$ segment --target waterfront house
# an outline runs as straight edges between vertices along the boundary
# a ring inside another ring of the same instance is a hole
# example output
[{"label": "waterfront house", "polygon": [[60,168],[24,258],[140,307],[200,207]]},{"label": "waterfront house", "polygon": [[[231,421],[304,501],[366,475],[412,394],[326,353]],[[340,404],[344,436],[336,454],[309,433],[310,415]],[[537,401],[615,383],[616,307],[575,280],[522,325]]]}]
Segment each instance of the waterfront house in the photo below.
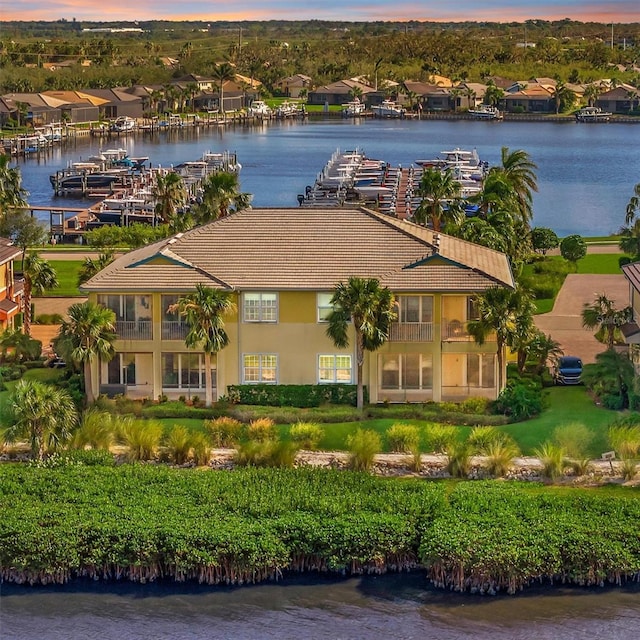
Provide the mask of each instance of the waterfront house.
[{"label": "waterfront house", "polygon": [[554,89],[537,83],[531,83],[522,88],[515,90],[516,84],[511,91],[506,93],[502,100],[505,106],[505,110],[509,112],[540,113],[550,113],[555,112]]},{"label": "waterfront house", "polygon": [[627,114],[632,111],[640,109],[640,90],[628,84],[621,84],[617,86],[601,93],[596,100],[596,106],[605,111],[620,114]]},{"label": "waterfront house", "polygon": [[312,86],[312,80],[309,76],[302,74],[296,74],[281,79],[276,82],[276,87],[280,94],[286,97],[293,98],[300,98],[303,92],[309,92]]},{"label": "waterfront house", "polygon": [[317,105],[322,105],[326,104],[333,105],[340,105],[350,101],[353,95],[358,95],[361,102],[366,103],[368,95],[374,94],[375,90],[370,86],[354,79],[345,79],[326,85],[321,86],[308,93],[307,100],[308,104]]},{"label": "waterfront house", "polygon": [[181,295],[194,290],[197,283],[231,292],[238,310],[224,320],[231,343],[214,358],[213,397],[225,396],[229,385],[262,383],[273,384],[316,384],[355,383],[355,362],[353,337],[348,348],[338,349],[326,335],[326,320],[334,287],[352,276],[376,278],[396,295],[398,317],[392,326],[389,339],[378,351],[366,355],[363,377],[371,402],[416,402],[465,399],[476,395],[495,399],[499,391],[495,339],[477,346],[466,329],[475,312],[474,295],[494,285],[515,286],[507,257],[502,253],[363,208],[359,209],[313,208],[302,212],[298,209],[249,209],[123,255],[82,286],[89,299],[109,307],[116,313],[117,355],[111,362],[94,362],[95,392],[154,398],[164,394],[170,398],[204,396],[203,354],[185,347],[186,324],[168,309]]},{"label": "waterfront house", "polygon": [[21,311],[22,306],[23,280],[16,280],[14,276],[14,261],[21,256],[22,252],[20,248],[14,245],[10,239],[0,237],[0,329],[4,331],[5,329],[14,327],[14,319]]}]

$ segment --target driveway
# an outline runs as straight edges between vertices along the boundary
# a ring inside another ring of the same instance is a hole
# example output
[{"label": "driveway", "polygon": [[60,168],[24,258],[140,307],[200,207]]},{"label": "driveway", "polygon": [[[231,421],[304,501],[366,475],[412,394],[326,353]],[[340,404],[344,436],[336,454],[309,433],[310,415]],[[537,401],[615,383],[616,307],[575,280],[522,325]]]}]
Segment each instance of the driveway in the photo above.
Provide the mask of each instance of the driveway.
[{"label": "driveway", "polygon": [[605,346],[594,338],[594,331],[583,328],[581,314],[584,304],[593,302],[596,296],[603,294],[614,301],[617,308],[623,308],[629,305],[629,284],[623,275],[568,274],[557,297],[552,312],[534,316],[536,327],[559,342],[565,354],[579,356],[585,364],[595,362],[595,355],[605,350]]}]

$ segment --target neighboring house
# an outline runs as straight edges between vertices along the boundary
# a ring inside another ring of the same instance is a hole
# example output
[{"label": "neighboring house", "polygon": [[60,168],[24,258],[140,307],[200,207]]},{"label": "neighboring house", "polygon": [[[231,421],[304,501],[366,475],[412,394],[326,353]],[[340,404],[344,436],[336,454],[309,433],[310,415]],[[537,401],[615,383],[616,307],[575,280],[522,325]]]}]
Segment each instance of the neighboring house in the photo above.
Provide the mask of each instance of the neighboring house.
[{"label": "neighboring house", "polygon": [[22,252],[20,248],[13,245],[10,239],[0,237],[0,329],[3,330],[14,327],[14,318],[21,312],[23,289],[23,281],[14,279],[14,260],[21,257]]},{"label": "neighboring house", "polygon": [[114,119],[122,116],[126,116],[134,118],[142,118],[146,107],[146,100],[130,92],[125,88],[115,89],[88,89],[84,91],[84,94],[100,100],[99,108],[101,118],[106,119]]},{"label": "neighboring house", "polygon": [[396,294],[399,318],[392,326],[389,340],[377,351],[366,355],[363,379],[372,402],[390,402],[458,400],[474,396],[495,398],[499,391],[495,340],[479,346],[468,335],[467,324],[474,314],[473,296],[494,285],[515,286],[507,257],[501,253],[367,209],[249,209],[123,255],[81,287],[90,299],[115,310],[117,336],[115,360],[94,363],[95,391],[139,397],[204,396],[203,354],[185,347],[186,326],[181,318],[167,310],[181,295],[194,290],[197,283],[231,292],[238,310],[224,320],[231,343],[214,358],[214,398],[226,395],[228,385],[261,383],[282,384],[355,383],[356,367],[353,334],[348,349],[338,349],[326,335],[326,320],[334,287],[352,276],[376,278]]},{"label": "neighboring house", "polygon": [[640,91],[631,85],[622,84],[618,86],[602,93],[598,97],[596,101],[596,106],[601,108],[604,111],[621,114],[640,109]]},{"label": "neighboring house", "polygon": [[309,92],[312,85],[312,80],[310,77],[303,74],[296,74],[279,80],[276,84],[276,87],[282,95],[292,98],[299,98],[303,91]]},{"label": "neighboring house", "polygon": [[420,103],[425,110],[438,111],[449,110],[454,108],[454,95],[453,90],[447,87],[416,81],[406,81],[404,84],[405,89],[419,97]]},{"label": "neighboring house", "polygon": [[554,89],[535,83],[530,83],[523,88],[506,93],[502,100],[506,111],[512,112],[516,112],[520,111],[528,113],[550,113],[555,112]]},{"label": "neighboring house", "polygon": [[317,105],[322,105],[326,104],[333,105],[337,105],[345,103],[351,100],[351,95],[354,90],[360,93],[360,101],[367,103],[367,95],[375,94],[375,90],[368,85],[353,79],[345,79],[328,85],[324,85],[309,92],[307,99],[308,104]]}]

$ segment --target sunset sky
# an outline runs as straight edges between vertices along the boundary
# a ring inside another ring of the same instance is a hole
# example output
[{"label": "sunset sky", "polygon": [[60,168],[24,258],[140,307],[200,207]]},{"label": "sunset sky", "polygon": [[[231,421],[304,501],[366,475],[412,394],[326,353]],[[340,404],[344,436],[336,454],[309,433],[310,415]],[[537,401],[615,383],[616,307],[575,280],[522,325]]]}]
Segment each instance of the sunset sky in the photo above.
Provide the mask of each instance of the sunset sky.
[{"label": "sunset sky", "polygon": [[640,5],[638,0],[484,0],[459,0],[453,3],[448,0],[411,1],[367,0],[245,0],[186,0],[179,2],[172,0],[107,0],[0,0],[0,20],[57,20],[62,19],[84,21],[128,21],[157,19],[178,20],[302,20],[315,19],[357,21],[390,21],[413,20],[436,21],[486,21],[505,22],[538,19],[556,20],[566,18],[585,22],[616,23],[640,22]]}]

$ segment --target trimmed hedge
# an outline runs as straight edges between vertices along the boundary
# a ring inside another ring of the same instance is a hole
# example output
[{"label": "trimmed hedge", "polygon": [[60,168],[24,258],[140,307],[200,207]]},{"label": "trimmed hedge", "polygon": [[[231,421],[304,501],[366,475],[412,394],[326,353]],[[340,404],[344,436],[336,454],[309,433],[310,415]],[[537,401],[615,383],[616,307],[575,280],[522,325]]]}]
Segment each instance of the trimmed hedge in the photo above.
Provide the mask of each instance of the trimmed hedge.
[{"label": "trimmed hedge", "polygon": [[[256,385],[228,385],[228,400],[233,403],[238,404],[270,406],[284,406],[304,408],[309,407],[317,407],[323,404],[332,404],[337,405],[344,404],[356,406],[356,397],[357,389],[356,385],[333,384],[321,385],[275,385],[260,384]],[[364,387],[364,402],[368,403],[368,394],[367,387]]]}]

